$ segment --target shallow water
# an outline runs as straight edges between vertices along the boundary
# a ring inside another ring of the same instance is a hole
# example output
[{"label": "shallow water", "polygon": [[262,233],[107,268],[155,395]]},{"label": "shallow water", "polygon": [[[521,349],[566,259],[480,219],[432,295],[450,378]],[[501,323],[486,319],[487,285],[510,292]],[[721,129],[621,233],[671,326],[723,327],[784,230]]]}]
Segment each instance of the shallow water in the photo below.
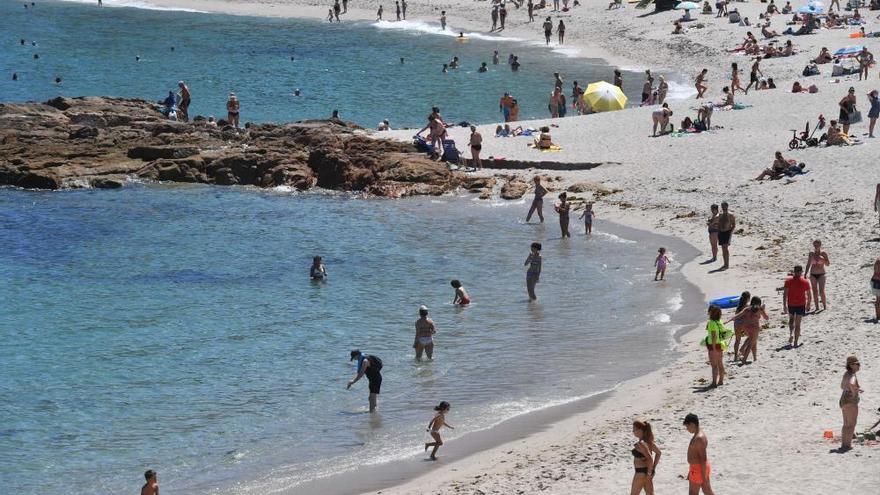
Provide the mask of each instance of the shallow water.
[{"label": "shallow water", "polygon": [[[0,377],[0,470],[7,493],[61,494],[71,485],[86,493],[120,493],[134,489],[147,467],[160,471],[163,488],[175,493],[262,493],[356,466],[365,447],[372,463],[415,454],[434,405],[442,399],[453,403],[451,438],[489,426],[514,415],[604,390],[667,359],[682,306],[682,278],[673,264],[669,283],[650,282],[657,245],[604,233],[601,222],[592,238],[559,239],[555,217],[543,226],[522,224],[523,202],[496,203],[456,197],[394,201],[354,199],[348,196],[192,186],[136,186],[120,191],[85,190],[45,193],[0,189]],[[380,356],[385,364],[379,415],[366,415],[366,383],[344,390],[352,371],[347,352],[356,347]],[[411,347],[414,321],[420,304],[427,304],[439,329],[435,362],[415,363]],[[526,302],[523,264],[531,241],[544,241],[544,269],[536,303]],[[312,255],[323,254],[331,276],[327,283],[311,283],[306,274]],[[451,278],[460,278],[475,302],[464,310],[452,306]]]},{"label": "shallow water", "polygon": [[[612,69],[601,61],[573,58],[550,53],[546,48],[508,38],[469,33],[470,41],[462,44],[433,24],[418,22],[346,22],[339,24],[307,20],[248,17],[110,7],[112,0],[100,9],[95,3],[39,2],[35,8],[24,9],[21,2],[0,0],[0,101],[44,101],[57,96],[105,95],[161,100],[184,79],[194,93],[189,113],[225,117],[225,101],[230,90],[236,92],[241,102],[243,122],[286,121],[329,117],[332,110],[339,109],[341,117],[371,128],[387,117],[394,127],[423,125],[432,105],[440,106],[447,121],[493,122],[499,120],[498,99],[507,90],[520,100],[521,119],[548,117],[547,102],[555,71],[564,74],[567,94],[574,79],[584,83],[612,77]],[[634,102],[639,97],[643,75],[626,74],[626,91]],[[463,68],[442,75],[441,66],[459,55]],[[505,61],[510,52],[517,53],[523,68],[511,73]],[[501,52],[501,65],[492,66],[492,50]],[[490,64],[488,73],[477,73],[481,61]],[[54,84],[55,77],[62,77],[62,85]],[[20,80],[11,81],[13,71]],[[298,87],[302,96],[292,95]]]}]

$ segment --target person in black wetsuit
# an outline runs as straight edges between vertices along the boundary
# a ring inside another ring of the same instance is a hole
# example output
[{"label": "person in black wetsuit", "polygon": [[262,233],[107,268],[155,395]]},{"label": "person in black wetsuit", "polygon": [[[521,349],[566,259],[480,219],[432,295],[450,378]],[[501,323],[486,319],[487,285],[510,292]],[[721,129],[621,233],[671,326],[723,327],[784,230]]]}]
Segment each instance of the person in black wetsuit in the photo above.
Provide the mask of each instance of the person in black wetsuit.
[{"label": "person in black wetsuit", "polygon": [[369,411],[373,413],[376,409],[382,381],[381,371],[382,367],[382,361],[378,357],[364,354],[359,350],[355,349],[350,352],[350,361],[357,359],[357,373],[356,377],[348,382],[347,389],[350,389],[350,387],[364,376],[366,376],[369,383]]}]

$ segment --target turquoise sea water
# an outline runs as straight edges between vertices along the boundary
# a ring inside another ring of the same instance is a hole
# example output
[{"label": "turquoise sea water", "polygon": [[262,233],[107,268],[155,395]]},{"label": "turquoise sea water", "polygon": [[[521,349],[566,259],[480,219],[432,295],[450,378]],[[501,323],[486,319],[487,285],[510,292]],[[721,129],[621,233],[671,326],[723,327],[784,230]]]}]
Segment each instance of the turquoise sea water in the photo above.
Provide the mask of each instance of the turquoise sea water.
[{"label": "turquoise sea water", "polygon": [[[190,114],[225,116],[226,95],[234,90],[242,102],[242,121],[287,121],[327,117],[338,108],[342,117],[372,128],[385,117],[396,127],[423,125],[432,105],[440,106],[447,121],[491,122],[500,120],[497,101],[506,90],[519,98],[522,119],[547,116],[547,98],[553,87],[553,72],[565,75],[567,95],[574,79],[584,83],[612,77],[612,70],[600,61],[564,57],[539,46],[471,32],[471,42],[458,43],[450,32],[440,36],[438,27],[420,22],[393,23],[347,22],[340,24],[303,20],[242,17],[97,6],[93,3],[38,2],[36,7],[24,9],[21,1],[0,0],[0,101],[44,101],[55,96],[106,95],[161,100],[184,79],[194,94]],[[627,94],[638,99],[643,75],[632,74],[625,77]],[[511,72],[506,64],[507,54],[516,52],[523,66],[519,72]],[[464,67],[442,75],[441,66],[458,55]],[[492,50],[501,52],[501,65],[492,66]],[[489,73],[477,73],[481,61],[490,64]],[[54,84],[55,77],[62,77],[62,85]],[[292,96],[297,87],[302,96]],[[20,80],[11,81],[13,71]]]},{"label": "turquoise sea water", "polygon": [[[688,309],[681,278],[673,265],[667,284],[650,283],[657,245],[599,232],[591,238],[560,239],[554,217],[544,226],[521,224],[526,204],[452,197],[395,201],[354,199],[348,196],[197,186],[134,186],[119,191],[91,190],[34,193],[0,188],[0,479],[5,493],[62,494],[75,485],[79,493],[125,493],[137,489],[147,468],[157,469],[167,493],[264,493],[362,464],[364,448],[374,463],[418,454],[432,406],[443,399],[453,403],[453,438],[531,410],[604,390],[669,358],[672,333]],[[366,383],[344,390],[352,371],[347,352],[356,347],[383,357],[385,365],[379,415],[366,414]],[[439,329],[435,362],[413,361],[413,326],[420,304],[427,304]],[[545,263],[537,303],[527,303],[522,264],[534,240],[544,242]],[[323,254],[331,276],[327,283],[310,283],[307,274],[312,255]],[[452,307],[451,278],[460,278],[475,302],[467,309]]]}]

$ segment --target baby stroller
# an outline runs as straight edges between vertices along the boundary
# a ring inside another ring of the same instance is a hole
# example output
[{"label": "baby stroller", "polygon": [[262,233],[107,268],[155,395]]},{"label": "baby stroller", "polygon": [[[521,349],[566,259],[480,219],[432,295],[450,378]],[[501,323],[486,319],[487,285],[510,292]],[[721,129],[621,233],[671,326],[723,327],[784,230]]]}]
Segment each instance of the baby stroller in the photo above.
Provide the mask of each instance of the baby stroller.
[{"label": "baby stroller", "polygon": [[819,145],[819,139],[812,136],[819,127],[820,126],[816,126],[811,133],[809,120],[806,124],[805,129],[798,135],[798,130],[792,130],[793,136],[789,143],[789,149],[792,150],[810,147],[815,147]]}]

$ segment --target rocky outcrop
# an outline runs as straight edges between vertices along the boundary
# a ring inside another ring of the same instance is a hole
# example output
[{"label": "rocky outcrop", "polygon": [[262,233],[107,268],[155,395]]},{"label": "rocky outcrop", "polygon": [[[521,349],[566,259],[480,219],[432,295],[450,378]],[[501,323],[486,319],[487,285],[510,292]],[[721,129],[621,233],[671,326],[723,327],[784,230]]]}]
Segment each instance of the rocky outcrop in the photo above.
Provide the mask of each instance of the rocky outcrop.
[{"label": "rocky outcrop", "polygon": [[529,187],[527,183],[518,179],[514,179],[504,184],[501,189],[501,197],[506,200],[519,199],[525,194]]},{"label": "rocky outcrop", "polygon": [[0,104],[0,184],[39,189],[91,186],[105,188],[121,188],[129,177],[175,182],[193,182],[223,185],[249,185],[261,187],[288,186],[303,190],[317,186],[331,189],[357,191],[389,197],[443,193],[460,185],[460,177],[415,151],[409,144],[371,138],[356,125],[337,120],[276,124],[248,125],[246,129],[210,126],[202,118],[189,123],[168,121],[158,110],[158,105],[143,100],[91,97],[59,98],[44,103]]}]

